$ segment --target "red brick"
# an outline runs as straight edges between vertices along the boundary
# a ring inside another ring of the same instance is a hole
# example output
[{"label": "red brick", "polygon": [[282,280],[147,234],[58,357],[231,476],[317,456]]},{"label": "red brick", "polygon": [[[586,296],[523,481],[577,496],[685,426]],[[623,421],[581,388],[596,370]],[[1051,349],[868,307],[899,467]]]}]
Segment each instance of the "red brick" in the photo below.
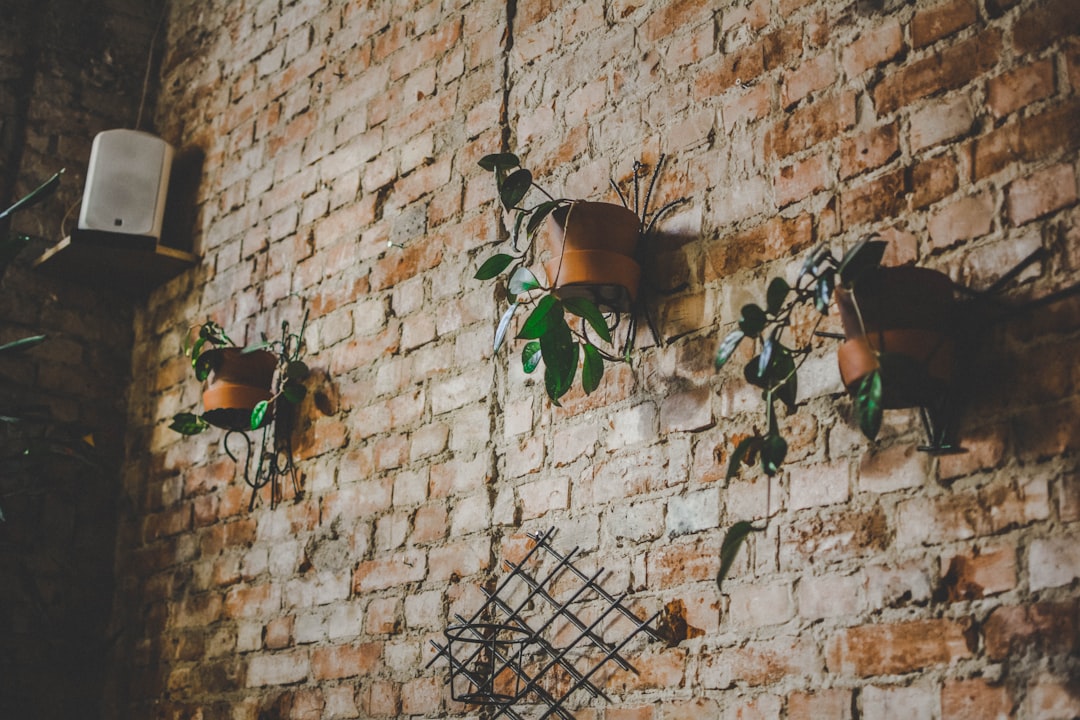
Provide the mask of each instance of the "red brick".
[{"label": "red brick", "polygon": [[766,137],[766,152],[781,158],[830,140],[855,124],[855,96],[853,92],[846,91],[820,99],[813,103],[799,108],[774,125]]},{"label": "red brick", "polygon": [[726,129],[730,130],[739,124],[754,122],[767,116],[772,109],[773,101],[770,87],[764,83],[723,94],[721,101],[721,113]]},{"label": "red brick", "polygon": [[995,214],[994,199],[987,191],[975,195],[958,199],[934,211],[927,220],[927,228],[932,247],[939,249],[947,248],[961,241],[974,239],[985,235],[990,232]]},{"label": "red brick", "polygon": [[713,61],[704,63],[696,75],[693,88],[693,95],[696,100],[703,100],[720,95],[737,85],[750,85],[764,73],[764,60],[761,44],[755,44],[740,48]]},{"label": "red brick", "polygon": [[607,686],[621,693],[651,689],[662,689],[669,690],[683,687],[686,681],[687,651],[681,648],[666,648],[662,649],[649,649],[637,654],[633,661],[637,673],[619,669],[613,671]]},{"label": "red brick", "polygon": [[433,716],[438,714],[442,706],[443,682],[441,677],[420,677],[408,681],[402,684],[400,691],[401,715],[416,715]]},{"label": "red brick", "polygon": [[918,163],[911,169],[911,187],[910,202],[912,207],[916,209],[922,209],[953,193],[959,187],[959,173],[956,160],[951,154],[946,153]]},{"label": "red brick", "polygon": [[813,239],[812,217],[806,213],[793,218],[775,216],[763,224],[746,231],[716,240],[706,246],[705,282],[726,278],[740,270],[756,266],[775,259],[797,255],[812,245]]},{"label": "red brick", "polygon": [[852,720],[852,690],[843,688],[823,689],[813,693],[799,692],[792,693],[787,699],[787,720],[821,720],[825,718],[832,720]]},{"label": "red brick", "polygon": [[392,557],[380,560],[361,561],[353,576],[353,587],[355,592],[366,592],[398,586],[421,580],[427,575],[427,560],[423,551],[411,550],[397,553]]},{"label": "red brick", "polygon": [[1014,47],[1021,53],[1038,52],[1050,46],[1059,39],[1080,34],[1080,17],[1072,0],[1045,0],[1028,9],[1018,17],[1013,32]]},{"label": "red brick", "polygon": [[311,652],[310,671],[313,680],[330,680],[369,675],[377,666],[381,658],[383,646],[381,642],[356,645],[344,645],[316,648]]},{"label": "red brick", "polygon": [[762,49],[765,70],[770,70],[790,64],[802,56],[802,47],[803,27],[798,24],[793,24],[766,35],[762,41]]},{"label": "red brick", "polygon": [[692,544],[670,544],[647,554],[646,563],[650,586],[661,587],[671,587],[691,582],[714,580],[719,569],[719,560],[715,549],[702,542]]},{"label": "red brick", "polygon": [[1030,162],[1039,160],[1063,150],[1070,150],[1080,147],[1080,124],[1075,123],[1074,119],[1080,111],[1080,101],[1073,101],[1044,112],[1001,127],[977,139],[974,144],[973,167],[973,179],[978,180],[1001,170],[1013,162],[1021,160]]},{"label": "red brick", "polygon": [[365,710],[368,715],[376,717],[398,717],[400,710],[400,692],[398,684],[387,680],[373,679],[370,684],[366,699]]},{"label": "red brick", "polygon": [[[714,720],[720,716],[720,706],[717,701],[709,698],[699,697],[693,699],[669,701],[663,703],[661,718],[665,720]],[[605,715],[605,720],[609,720],[612,716],[609,710]],[[651,714],[640,717],[649,718]]]},{"label": "red brick", "polygon": [[809,158],[781,168],[774,178],[774,189],[776,204],[781,208],[810,196],[814,193],[825,188],[829,178],[828,154],[820,153]]},{"label": "red brick", "polygon": [[911,21],[911,32],[913,47],[921,48],[958,31],[974,23],[977,19],[977,10],[972,0],[948,0],[933,7],[917,11]]},{"label": "red brick", "polygon": [[943,557],[942,566],[943,573],[939,594],[953,602],[976,599],[1004,592],[1015,587],[1017,580],[1016,555],[1014,548],[1002,546],[997,548],[981,549],[976,547],[972,551],[954,556],[946,561]]},{"label": "red brick", "polygon": [[841,145],[840,178],[846,179],[866,171],[882,167],[900,154],[898,124],[894,122],[870,130],[853,137],[845,139]]},{"label": "red brick", "polygon": [[712,16],[712,10],[707,3],[702,3],[697,0],[676,0],[650,14],[649,18],[641,25],[641,31],[646,40],[652,42],[675,35],[686,28],[708,21]]},{"label": "red brick", "polygon": [[432,581],[454,580],[475,575],[487,569],[491,561],[491,550],[490,539],[483,537],[473,540],[461,541],[430,549],[429,555],[429,576]]},{"label": "red brick", "polygon": [[428,544],[444,538],[449,528],[447,511],[444,503],[435,503],[418,508],[413,518],[413,532],[411,536],[411,541],[416,544]]},{"label": "red brick", "polygon": [[1018,226],[1059,209],[1074,204],[1077,200],[1076,170],[1072,164],[1059,164],[1037,172],[1027,177],[1013,181],[1007,188],[1007,209],[1009,220],[1014,226]]},{"label": "red brick", "polygon": [[652,704],[643,706],[623,708],[613,707],[606,709],[604,714],[605,720],[653,720],[654,714]]},{"label": "red brick", "polygon": [[269,655],[254,655],[248,664],[246,682],[246,687],[256,687],[272,685],[285,685],[297,683],[307,678],[309,670],[309,662],[306,652],[299,651]]},{"label": "red brick", "polygon": [[897,169],[842,192],[840,200],[840,215],[843,226],[848,228],[867,222],[874,222],[889,218],[898,217],[902,209],[906,206],[905,197],[907,192],[905,174],[902,169]]},{"label": "red brick", "polygon": [[885,624],[856,627],[838,631],[827,640],[827,663],[830,672],[863,677],[882,675],[903,674],[929,667],[944,665],[972,656],[974,639],[969,637],[971,629],[967,623],[943,619],[914,621],[898,624]]},{"label": "red brick", "polygon": [[863,556],[884,549],[890,541],[891,532],[886,514],[879,505],[863,511],[848,511],[831,517],[826,521],[819,517],[809,518],[805,522],[781,528],[780,536],[780,562],[782,570],[802,568],[809,564],[826,564],[837,560]]},{"label": "red brick", "polygon": [[1076,601],[1060,602],[1043,602],[1025,606],[1009,606],[996,608],[986,621],[983,629],[987,656],[995,661],[1019,657],[1032,652],[1048,655],[1074,652],[1080,645],[1080,620]]},{"label": "red brick", "polygon": [[1072,88],[1076,88],[1080,87],[1080,38],[1071,38],[1066,45],[1066,60],[1069,84]]},{"label": "red brick", "polygon": [[225,612],[228,617],[237,618],[271,617],[278,612],[281,606],[281,598],[280,591],[271,583],[252,586],[234,587],[229,590],[225,599]]},{"label": "red brick", "polygon": [[1012,715],[1013,702],[1009,691],[1006,687],[993,685],[983,679],[946,681],[941,692],[941,720],[1008,720]]},{"label": "red brick", "polygon": [[824,670],[822,659],[815,643],[792,637],[777,637],[772,639],[751,641],[739,646],[721,648],[707,654],[703,659],[698,672],[697,683],[708,689],[726,689],[738,683],[755,687],[774,684],[786,677],[802,678],[819,676]]},{"label": "red brick", "polygon": [[863,34],[845,47],[842,53],[842,64],[849,80],[853,80],[868,70],[896,58],[904,48],[903,31],[899,23],[893,19]]},{"label": "red brick", "polygon": [[730,598],[726,620],[736,626],[755,627],[783,624],[795,616],[795,606],[791,586],[786,583],[766,584],[756,583],[752,585],[725,585],[725,590]]},{"label": "red brick", "polygon": [[1054,68],[1049,60],[1043,60],[1002,74],[992,79],[987,83],[988,107],[996,117],[1003,117],[1013,112],[1052,95],[1054,91]]},{"label": "red brick", "polygon": [[1030,683],[1022,712],[1026,712],[1026,717],[1041,718],[1075,718],[1080,716],[1080,693],[1076,686],[1075,675],[1064,678],[1058,678],[1046,672],[1036,680]]},{"label": "red brick", "polygon": [[944,144],[949,141],[967,134],[972,128],[974,117],[973,109],[967,97],[962,95],[948,99],[931,103],[911,115],[909,137],[912,151],[919,151],[931,147]]},{"label": "red brick", "polygon": [[987,30],[981,34],[917,61],[885,76],[873,91],[875,105],[880,116],[889,114],[918,100],[946,90],[962,87],[990,69],[999,61],[1002,43],[998,30]]},{"label": "red brick", "polygon": [[293,644],[293,636],[292,636],[295,620],[294,616],[289,615],[272,619],[266,625],[263,632],[263,644],[265,648],[273,650],[281,649],[289,647]]}]

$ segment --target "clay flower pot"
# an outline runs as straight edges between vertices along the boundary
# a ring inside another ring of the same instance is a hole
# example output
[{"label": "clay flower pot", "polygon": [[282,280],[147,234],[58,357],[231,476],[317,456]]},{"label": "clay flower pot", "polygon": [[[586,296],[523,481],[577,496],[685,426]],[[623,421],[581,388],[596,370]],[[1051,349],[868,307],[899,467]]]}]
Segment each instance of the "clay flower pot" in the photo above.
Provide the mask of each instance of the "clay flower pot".
[{"label": "clay flower pot", "polygon": [[634,258],[640,225],[637,215],[623,206],[611,203],[578,201],[554,211],[547,219],[551,258],[544,266],[556,295],[561,298],[584,296],[594,301],[601,309],[627,311],[637,295],[641,274],[640,267]]},{"label": "clay flower pot", "polygon": [[224,429],[235,430],[249,430],[252,411],[257,404],[271,399],[273,378],[277,365],[277,357],[264,349],[245,353],[239,348],[227,347],[208,350],[202,355],[209,356],[212,369],[202,396],[204,412],[203,416],[207,422]]},{"label": "clay flower pot", "polygon": [[849,392],[854,393],[865,376],[880,366],[878,353],[893,353],[913,359],[917,373],[891,374],[883,384],[882,407],[894,409],[932,404],[948,387],[952,380],[955,341],[952,335],[955,311],[952,283],[947,276],[937,271],[916,267],[889,267],[876,270],[873,276],[860,283],[857,291],[858,313],[850,291],[842,287],[835,289],[837,303],[847,340],[837,350],[842,381]]}]

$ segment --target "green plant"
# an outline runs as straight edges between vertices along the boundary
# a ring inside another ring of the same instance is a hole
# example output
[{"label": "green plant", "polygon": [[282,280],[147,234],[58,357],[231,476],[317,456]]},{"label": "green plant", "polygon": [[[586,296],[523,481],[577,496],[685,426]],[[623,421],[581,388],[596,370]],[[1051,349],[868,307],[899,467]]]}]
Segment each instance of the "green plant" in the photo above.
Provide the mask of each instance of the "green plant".
[{"label": "green plant", "polygon": [[[545,391],[555,406],[572,387],[580,360],[582,388],[587,395],[596,390],[603,378],[605,362],[629,361],[636,329],[636,314],[632,309],[620,349],[614,349],[614,334],[619,322],[619,313],[610,308],[602,308],[590,298],[559,293],[556,288],[543,285],[532,270],[537,260],[536,238],[547,218],[572,206],[576,201],[554,196],[535,183],[532,172],[522,166],[519,158],[510,152],[483,156],[478,165],[494,174],[498,196],[504,211],[513,216],[512,229],[508,237],[509,251],[498,252],[483,262],[474,277],[479,280],[496,280],[505,275],[504,291],[508,306],[501,316],[495,332],[494,347],[496,353],[503,344],[512,321],[520,307],[532,308],[515,337],[527,341],[521,353],[522,368],[530,374],[543,362]],[[662,161],[662,157],[656,167],[642,206],[638,207],[638,183],[640,163],[635,165],[634,213],[638,218],[638,238],[648,237],[660,217],[680,201],[667,204],[650,216],[649,207],[653,187]],[[534,205],[523,204],[533,189],[544,197]],[[630,209],[627,200],[613,183],[624,207]]]},{"label": "green plant", "polygon": [[[251,430],[259,429],[266,422],[268,412],[279,398],[283,399],[295,405],[300,403],[306,395],[306,388],[303,383],[310,373],[308,366],[302,359],[304,347],[303,337],[308,317],[305,311],[299,333],[290,332],[288,321],[282,322],[282,339],[270,341],[264,333],[260,342],[242,348],[240,353],[247,354],[259,351],[268,351],[275,355],[277,362],[275,385],[270,399],[261,401],[252,409],[248,425]],[[211,350],[237,346],[220,325],[212,320],[208,320],[199,326],[195,339],[191,342],[191,330],[185,337],[183,352],[190,359],[196,378],[204,382],[222,361],[222,354]],[[170,428],[184,435],[193,435],[203,432],[212,424],[204,416],[189,412],[175,414]]]},{"label": "green plant", "polygon": [[[53,460],[77,461],[85,466],[98,469],[91,455],[94,437],[78,427],[55,423],[46,407],[37,405],[17,405],[6,399],[0,411],[0,496],[5,498],[15,494],[40,491],[39,482],[42,466]],[[10,232],[10,224],[15,214],[33,207],[52,195],[58,188],[63,170],[60,170],[31,192],[0,213],[0,278],[23,249],[31,242],[31,238],[24,234]],[[0,358],[18,355],[40,345],[48,339],[42,334],[35,334],[0,344]],[[4,513],[0,508],[0,521],[4,521]]]},{"label": "green plant", "polygon": [[[753,464],[755,456],[760,458],[761,468],[769,476],[776,475],[786,456],[788,445],[779,429],[776,406],[781,401],[791,413],[795,410],[798,387],[798,371],[812,349],[808,346],[794,347],[786,345],[785,331],[789,330],[797,307],[812,303],[819,313],[814,331],[828,312],[838,282],[857,296],[857,286],[863,282],[871,282],[884,254],[886,243],[871,237],[862,240],[838,259],[828,246],[819,246],[807,257],[793,286],[782,277],[774,277],[768,285],[764,307],[751,303],[741,309],[738,328],[727,335],[720,344],[715,361],[717,369],[724,366],[744,339],[750,338],[759,350],[744,366],[743,374],[747,382],[761,390],[765,406],[765,433],[757,432],[741,440],[732,452],[727,471],[728,479],[736,475],[741,463]],[[910,362],[904,357],[882,352],[877,354],[881,365],[862,379],[854,396],[855,412],[860,429],[870,439],[874,439],[880,429],[882,414],[882,377],[889,374],[890,367]]]}]

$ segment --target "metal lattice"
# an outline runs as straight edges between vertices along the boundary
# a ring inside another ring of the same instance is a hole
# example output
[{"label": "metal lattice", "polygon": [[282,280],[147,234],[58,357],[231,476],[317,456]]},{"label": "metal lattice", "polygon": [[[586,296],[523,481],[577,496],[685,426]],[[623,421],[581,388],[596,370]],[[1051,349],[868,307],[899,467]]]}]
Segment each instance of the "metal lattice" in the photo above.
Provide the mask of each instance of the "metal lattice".
[{"label": "metal lattice", "polygon": [[[643,621],[623,604],[628,593],[613,596],[596,582],[605,572],[603,568],[588,576],[571,562],[578,551],[576,547],[564,556],[550,545],[554,527],[544,533],[527,534],[535,543],[519,564],[504,560],[503,565],[509,572],[492,592],[482,588],[487,601],[468,619],[458,614],[444,632],[446,643],[430,641],[437,653],[428,666],[444,656],[450,665],[448,680],[453,700],[497,709],[489,720],[505,716],[513,720],[524,718],[514,706],[535,705],[541,708],[539,720],[552,716],[573,720],[564,703],[578,691],[610,701],[609,697],[593,681],[601,669],[610,662],[627,671],[637,672],[620,653],[641,631],[656,640],[662,637],[651,625],[660,616],[660,612]],[[525,570],[531,560],[538,566],[546,559],[555,564],[540,578],[540,569]]]}]

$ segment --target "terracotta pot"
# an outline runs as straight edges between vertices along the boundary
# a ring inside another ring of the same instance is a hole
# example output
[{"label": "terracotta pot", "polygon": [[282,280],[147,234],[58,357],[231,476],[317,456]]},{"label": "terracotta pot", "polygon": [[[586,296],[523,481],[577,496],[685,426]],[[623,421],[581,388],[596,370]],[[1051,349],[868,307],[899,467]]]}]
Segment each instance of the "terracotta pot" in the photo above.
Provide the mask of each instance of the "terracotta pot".
[{"label": "terracotta pot", "polygon": [[889,377],[883,385],[883,408],[903,408],[933,404],[947,390],[953,376],[955,341],[952,336],[955,311],[952,283],[944,274],[923,267],[880,268],[873,277],[861,283],[857,294],[858,314],[850,292],[843,288],[836,289],[837,302],[847,339],[837,350],[841,377],[849,392],[854,393],[864,376],[879,367],[877,352],[901,354],[914,361],[919,371],[909,377]]},{"label": "terracotta pot", "polygon": [[554,211],[548,218],[548,232],[552,257],[544,266],[558,298],[581,296],[590,298],[603,309],[627,311],[637,295],[641,273],[640,267],[634,258],[639,230],[639,220],[633,212],[617,204],[580,201]]},{"label": "terracotta pot", "polygon": [[277,357],[264,349],[245,353],[238,348],[214,348],[203,354],[210,356],[212,370],[203,393],[203,417],[212,424],[225,429],[236,430],[250,429],[250,413],[259,402],[271,400],[272,394],[272,383],[277,364]]}]

